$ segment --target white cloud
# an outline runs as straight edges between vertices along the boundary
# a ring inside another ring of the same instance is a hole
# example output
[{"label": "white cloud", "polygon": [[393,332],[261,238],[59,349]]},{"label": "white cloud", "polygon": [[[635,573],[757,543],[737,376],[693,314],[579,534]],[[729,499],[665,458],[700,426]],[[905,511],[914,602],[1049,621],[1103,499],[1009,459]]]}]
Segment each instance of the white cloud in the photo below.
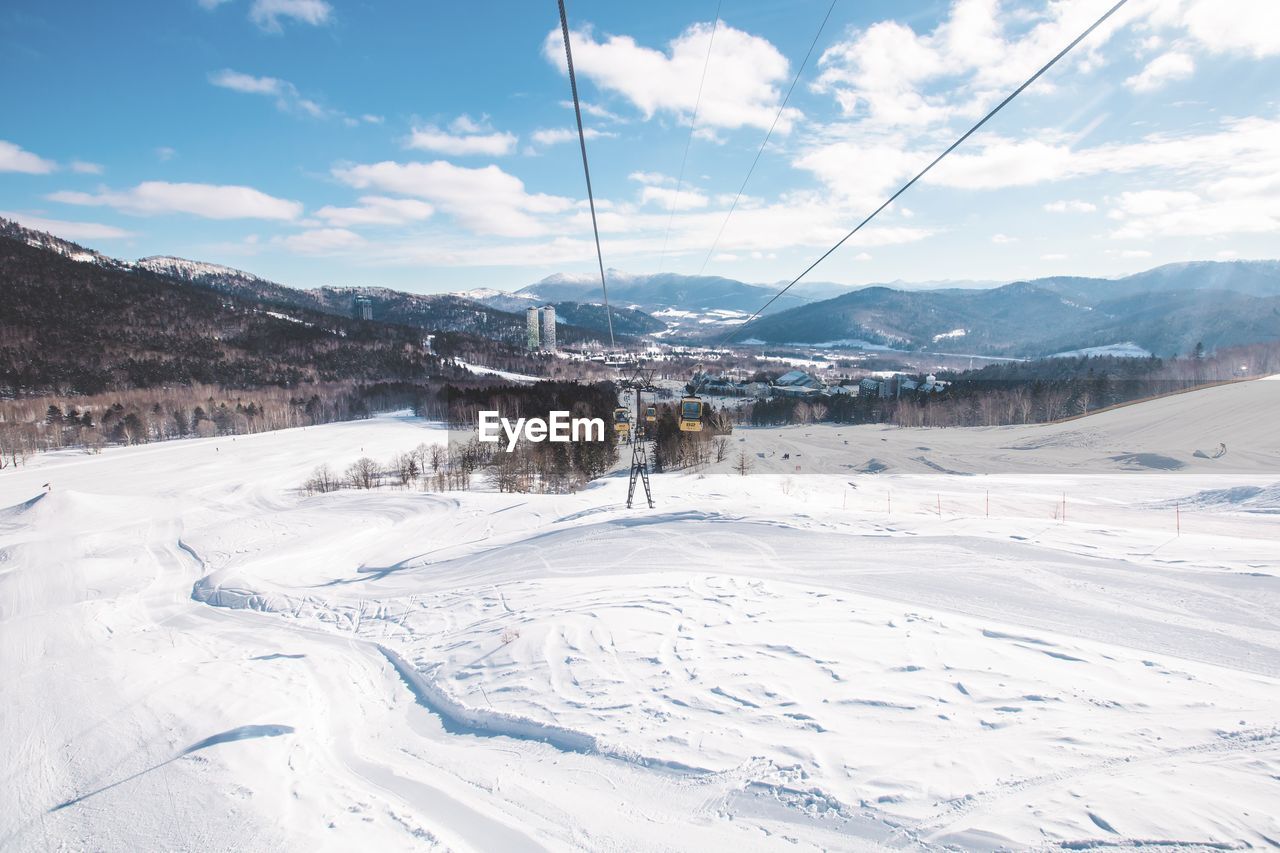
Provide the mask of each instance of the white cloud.
[{"label": "white cloud", "polygon": [[[1078,0],[1074,2],[1048,2],[1041,11],[1030,15],[1031,27],[1024,26],[1028,17],[1008,13],[998,0],[954,0],[949,15],[930,32],[922,34],[897,21],[883,21],[856,32],[828,48],[818,60],[822,71],[812,88],[833,94],[846,115],[869,121],[874,126],[921,128],[938,125],[958,116],[975,117],[1027,77],[1111,5],[1110,0]],[[1127,13],[1122,12],[1063,61],[1063,65],[1086,71],[1101,64],[1100,51]],[[1037,84],[1036,92],[1052,91],[1052,82],[1044,79]]]},{"label": "white cloud", "polygon": [[793,166],[813,173],[842,203],[870,211],[887,197],[906,175],[918,170],[926,160],[920,154],[907,150],[902,146],[877,141],[859,142],[841,141],[809,148],[793,161]]},{"label": "white cloud", "polygon": [[155,155],[160,161],[165,162],[172,160],[177,156],[177,152],[174,148],[167,146],[160,146],[155,149]]},{"label": "white cloud", "polygon": [[[617,123],[625,123],[626,119],[600,105],[579,100],[579,106],[582,113],[586,114],[605,121]],[[559,105],[568,109],[573,109],[573,100],[562,100]]]},{"label": "white cloud", "polygon": [[337,115],[336,112],[325,108],[313,100],[302,96],[296,87],[288,81],[271,77],[258,77],[229,69],[225,69],[209,76],[209,80],[213,85],[240,93],[258,95],[274,98],[276,107],[282,112],[303,114],[313,118],[325,118]]},{"label": "white cloud", "polygon": [[379,125],[383,124],[385,120],[383,116],[374,114],[367,114],[367,113],[360,116],[360,120],[368,124]]},{"label": "white cloud", "polygon": [[991,242],[997,244],[1009,244],[1017,242],[1017,238],[1011,237],[1002,233],[996,233],[991,238]]},{"label": "white cloud", "polygon": [[1147,259],[1152,257],[1152,252],[1147,250],[1137,249],[1127,249],[1123,250],[1108,250],[1106,254],[1124,259]]},{"label": "white cloud", "polygon": [[[773,121],[782,97],[781,86],[789,80],[789,62],[770,42],[721,22],[716,28],[709,62],[707,56],[712,36],[712,23],[694,24],[669,43],[665,51],[642,46],[629,36],[609,36],[598,42],[590,31],[572,32],[571,37],[576,73],[603,89],[622,95],[649,119],[661,111],[687,122],[694,108],[705,66],[706,75],[696,121],[700,127],[733,129],[746,126],[767,129]],[[564,72],[566,67],[562,32],[556,28],[544,39],[544,56]],[[794,108],[786,109],[774,133],[786,134],[801,114]]]},{"label": "white cloud", "polygon": [[279,96],[285,89],[293,89],[291,84],[273,77],[258,77],[229,69],[225,69],[217,73],[210,75],[210,82],[214,85],[242,93]]},{"label": "white cloud", "polygon": [[277,33],[282,30],[281,19],[290,19],[315,26],[326,24],[330,20],[332,8],[326,0],[253,0],[248,17],[264,31]]},{"label": "white cloud", "polygon": [[1055,213],[1080,213],[1082,214],[1096,212],[1097,208],[1096,204],[1081,200],[1057,200],[1043,205],[1043,209],[1048,212]]},{"label": "white cloud", "polygon": [[629,180],[638,182],[643,184],[662,185],[674,185],[677,180],[673,177],[657,172],[633,171],[628,176]]},{"label": "white cloud", "polygon": [[1015,140],[999,137],[991,137],[979,148],[966,153],[957,152],[946,159],[926,178],[927,182],[962,189],[985,189],[1032,185],[1065,177],[1071,174],[1079,159],[1067,145],[1031,139]]},{"label": "white cloud", "polygon": [[1212,185],[1194,190],[1149,190],[1119,193],[1108,215],[1120,225],[1112,235],[1115,239],[1138,240],[1156,237],[1213,237],[1245,234],[1280,233],[1280,174],[1266,184],[1258,185],[1249,195],[1219,194]]},{"label": "white cloud", "polygon": [[641,204],[657,203],[664,210],[688,210],[708,207],[709,199],[705,194],[692,190],[682,190],[678,192],[664,187],[650,186],[644,186],[641,193]]},{"label": "white cloud", "polygon": [[1186,11],[1182,21],[1188,33],[1210,51],[1216,53],[1242,53],[1258,58],[1280,55],[1280,5],[1272,0],[1195,0]]},{"label": "white cloud", "polygon": [[538,219],[540,215],[566,212],[574,206],[573,200],[557,196],[527,193],[521,180],[494,165],[478,168],[460,167],[445,161],[403,163],[386,161],[378,163],[334,168],[333,175],[356,189],[371,189],[424,199],[452,216],[462,225],[475,233],[515,237],[537,236],[547,232],[547,225]]},{"label": "white cloud", "polygon": [[[463,238],[446,242],[399,239],[368,247],[366,253],[378,263],[472,266],[551,266],[587,262],[594,258],[590,220],[584,203],[573,203],[567,215],[540,219],[548,231],[533,240],[497,242]],[[776,259],[783,250],[826,248],[845,234],[850,212],[812,194],[795,194],[780,202],[739,209],[720,241],[720,254],[765,260]],[[628,204],[616,204],[600,215],[603,251],[612,264],[634,260],[650,264],[666,244],[668,257],[700,264],[724,220],[724,209],[709,207],[674,212]],[[846,251],[853,259],[875,246],[908,244],[924,239],[932,233],[929,229],[873,226],[859,233]],[[672,226],[668,240],[666,231],[669,220]]]},{"label": "white cloud", "polygon": [[854,260],[861,262],[871,261],[874,257],[869,253],[865,252],[861,252],[854,256]]},{"label": "white cloud", "polygon": [[80,174],[88,174],[99,175],[103,173],[104,167],[100,164],[79,160],[73,160],[70,166],[73,172]]},{"label": "white cloud", "polygon": [[493,131],[486,122],[473,120],[470,116],[463,115],[454,120],[446,131],[433,125],[413,129],[407,147],[456,156],[482,155],[487,156],[502,156],[511,153],[519,140],[511,133]]},{"label": "white cloud", "polygon": [[353,207],[325,206],[316,211],[315,216],[327,222],[331,225],[340,227],[366,225],[394,225],[427,219],[433,214],[434,208],[426,202],[414,199],[398,199],[379,196],[364,196],[359,199],[359,206]]},{"label": "white cloud", "polygon": [[96,193],[65,191],[50,194],[50,200],[67,204],[110,207],[133,215],[152,215],[174,213],[185,213],[211,219],[235,219],[246,218],[280,220],[294,220],[302,213],[302,203],[277,198],[246,186],[150,181],[122,191],[103,189]]},{"label": "white cloud", "polygon": [[957,153],[942,162],[925,180],[932,184],[969,189],[991,189],[1030,185],[1096,175],[1159,170],[1170,174],[1219,175],[1238,173],[1269,175],[1280,169],[1280,119],[1250,118],[1224,120],[1216,131],[1178,134],[1154,133],[1137,140],[1074,149],[1065,141],[1015,140],[995,136],[970,153]]},{"label": "white cloud", "polygon": [[0,140],[0,172],[16,172],[30,174],[47,174],[58,168],[55,162],[42,158],[30,152],[11,142]]},{"label": "white cloud", "polygon": [[1147,93],[1161,88],[1167,83],[1188,78],[1195,72],[1195,60],[1187,53],[1173,51],[1160,55],[1148,63],[1141,72],[1126,79],[1125,84],[1136,93]]},{"label": "white cloud", "polygon": [[[531,137],[532,141],[538,145],[547,146],[559,144],[578,140],[577,128],[548,128],[535,130]],[[594,128],[584,128],[584,135],[587,140],[613,137],[617,134],[600,131]]]},{"label": "white cloud", "polygon": [[28,228],[49,233],[72,241],[81,240],[118,239],[133,237],[135,233],[113,226],[96,223],[59,220],[0,210],[0,218],[13,220]]},{"label": "white cloud", "polygon": [[820,59],[825,69],[816,83],[817,90],[832,92],[846,115],[864,114],[882,123],[894,125],[924,125],[946,120],[951,110],[941,98],[927,98],[917,90],[921,83],[943,72],[945,58],[906,26],[894,21],[885,21],[872,26],[855,38],[829,48]]},{"label": "white cloud", "polygon": [[272,242],[299,254],[318,255],[327,255],[361,247],[366,244],[364,238],[349,230],[342,228],[323,228],[307,230],[293,235],[273,238]]},{"label": "white cloud", "polygon": [[[1155,133],[1135,140],[1075,148],[1063,141],[993,139],[971,153],[953,155],[926,179],[931,184],[973,190],[988,190],[1098,176],[1127,176],[1132,187],[1109,201],[1108,216],[1118,224],[1112,236],[1118,239],[1144,239],[1158,235],[1184,236],[1273,233],[1280,231],[1280,119],[1251,118],[1225,120],[1215,129],[1175,134]],[[1062,212],[1084,209],[1063,201]],[[1059,202],[1050,202],[1045,210],[1057,211]]]},{"label": "white cloud", "polygon": [[1040,259],[1044,261],[1061,261],[1069,259],[1069,255],[1062,253],[1048,253],[1040,256]]}]

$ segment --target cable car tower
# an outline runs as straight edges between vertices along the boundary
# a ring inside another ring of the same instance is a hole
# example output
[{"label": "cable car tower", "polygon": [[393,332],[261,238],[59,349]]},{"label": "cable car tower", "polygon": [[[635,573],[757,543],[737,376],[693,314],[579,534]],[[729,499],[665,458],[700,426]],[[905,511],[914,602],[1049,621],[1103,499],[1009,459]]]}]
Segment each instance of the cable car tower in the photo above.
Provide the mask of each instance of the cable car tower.
[{"label": "cable car tower", "polygon": [[622,388],[632,391],[634,395],[635,413],[631,438],[632,454],[626,508],[632,508],[638,479],[642,482],[649,509],[656,508],[652,495],[648,471],[649,461],[648,444],[652,430],[656,430],[657,412],[655,405],[643,406],[642,393],[656,393],[658,389],[652,383],[655,370],[637,369],[630,378],[620,383]]}]

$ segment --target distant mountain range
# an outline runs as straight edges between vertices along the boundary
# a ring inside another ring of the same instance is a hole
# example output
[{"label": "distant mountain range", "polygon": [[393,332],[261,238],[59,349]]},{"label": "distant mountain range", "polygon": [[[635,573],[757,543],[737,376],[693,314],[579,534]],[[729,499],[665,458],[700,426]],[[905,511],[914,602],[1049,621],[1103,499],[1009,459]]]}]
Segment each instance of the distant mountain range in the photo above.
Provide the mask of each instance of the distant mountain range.
[{"label": "distant mountain range", "polygon": [[[982,281],[853,286],[825,282],[803,283],[776,301],[738,340],[775,344],[834,344],[994,356],[1033,357],[1101,348],[1168,355],[1187,352],[1199,342],[1209,349],[1280,339],[1280,261],[1235,261],[1176,263],[1117,279],[1060,276],[984,287]],[[140,271],[257,302],[349,317],[357,296],[369,300],[376,320],[440,332],[461,332],[519,346],[525,337],[525,308],[547,304],[557,307],[559,339],[566,343],[605,340],[607,325],[599,280],[596,276],[556,274],[513,292],[490,289],[441,294],[412,294],[379,287],[324,287],[306,290],[288,287],[230,267],[165,256],[122,261],[1,219],[0,234],[78,261],[118,271]],[[711,341],[737,325],[776,294],[780,285],[751,284],[722,277],[607,272],[614,332],[622,340],[644,336],[670,340]]]},{"label": "distant mountain range", "polygon": [[[749,313],[755,310],[776,291],[767,285],[754,285],[718,276],[693,276],[670,273],[648,274],[629,274],[616,270],[609,270],[606,275],[611,303],[620,306],[633,306],[650,313],[672,308],[691,312],[732,311]],[[601,283],[598,278],[556,274],[518,290],[516,294],[547,301],[571,300],[578,301],[602,301]],[[812,301],[812,297],[790,294],[779,300],[778,310],[802,305]]]},{"label": "distant mountain range", "polygon": [[[303,309],[351,319],[356,297],[370,300],[375,320],[418,328],[430,332],[460,332],[518,346],[524,342],[526,325],[522,306],[517,314],[459,294],[413,294],[380,287],[327,287],[304,289],[289,287],[231,267],[168,256],[153,256],[134,261],[117,259],[60,238],[0,218],[0,235],[78,262],[121,273],[142,272],[269,306]],[[557,304],[559,341],[570,343],[605,339],[607,327],[602,309],[597,306],[566,302]],[[624,309],[613,312],[615,333],[622,338],[664,330],[663,323],[638,311]]]},{"label": "distant mountain range", "polygon": [[1239,261],[1172,264],[1118,279],[1055,277],[1015,283],[983,290],[902,291],[883,287],[869,287],[767,316],[754,322],[743,338],[771,343],[861,342],[900,349],[1000,356],[1032,357],[1128,342],[1159,356],[1186,353],[1200,341],[1209,349],[1280,338],[1280,261]]},{"label": "distant mountain range", "polygon": [[[356,298],[368,299],[375,319],[437,332],[444,331],[462,332],[517,345],[525,338],[524,306],[542,304],[528,299],[526,305],[514,305],[511,299],[496,300],[502,307],[465,294],[413,294],[380,287],[324,287],[306,290],[288,287],[231,268],[170,257],[149,257],[136,262],[138,267],[231,294],[350,317]],[[601,339],[607,328],[602,308],[570,302],[556,303],[559,339],[565,343]],[[623,310],[614,313],[615,334],[625,336],[645,334],[663,329],[662,323],[637,311]]]}]

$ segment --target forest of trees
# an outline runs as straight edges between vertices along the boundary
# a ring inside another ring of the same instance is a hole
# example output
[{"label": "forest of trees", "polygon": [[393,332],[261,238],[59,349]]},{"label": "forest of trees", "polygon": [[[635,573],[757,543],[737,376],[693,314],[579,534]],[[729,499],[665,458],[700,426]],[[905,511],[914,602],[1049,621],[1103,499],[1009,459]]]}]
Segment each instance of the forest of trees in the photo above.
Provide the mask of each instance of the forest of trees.
[{"label": "forest of trees", "polygon": [[[475,376],[454,362],[464,360],[533,375],[558,375],[567,363],[547,355],[530,354],[513,345],[454,331],[425,335],[421,330],[382,322],[360,321],[295,306],[265,305],[250,297],[218,292],[139,269],[79,260],[0,234],[0,280],[4,285],[0,330],[0,467],[16,466],[36,452],[72,447],[96,450],[111,444],[132,444],[193,436],[232,435],[351,419],[394,408],[413,408],[436,420],[450,417],[449,396],[496,384],[496,380]],[[575,465],[575,470],[596,470],[592,464]]]},{"label": "forest of trees", "polygon": [[301,487],[310,495],[344,488],[365,489],[387,487],[447,491],[471,488],[475,484],[490,486],[501,492],[561,493],[575,491],[608,471],[618,459],[618,447],[613,429],[605,429],[604,440],[561,443],[519,441],[511,453],[499,445],[479,442],[474,432],[480,410],[498,411],[504,418],[547,418],[551,411],[569,411],[572,417],[600,418],[610,424],[618,389],[611,383],[544,382],[533,384],[449,384],[433,389],[423,389],[414,402],[415,411],[421,416],[446,423],[450,430],[448,443],[426,444],[382,462],[362,457],[340,473],[321,465]]},{"label": "forest of trees", "polygon": [[[425,445],[382,462],[362,457],[340,473],[321,465],[301,487],[308,495],[344,489],[392,488],[449,491],[483,485],[504,492],[560,493],[574,491],[607,472],[623,456],[625,462],[631,446],[617,443],[613,429],[607,429],[604,442],[557,443],[520,441],[511,453],[492,444],[481,443],[471,434],[480,410],[496,410],[509,418],[546,417],[551,410],[569,411],[573,416],[600,417],[610,424],[618,388],[611,383],[591,384],[543,382],[535,385],[472,387],[447,386],[419,401],[420,414],[447,412],[444,419],[455,432],[447,444]],[[658,422],[648,427],[654,450],[652,464],[655,472],[701,467],[728,459],[728,435],[733,429],[728,415],[705,408],[702,432],[680,432],[673,405],[660,404]],[[745,474],[751,464],[739,460],[740,472]]]},{"label": "forest of trees", "polygon": [[1220,350],[1210,355],[1199,347],[1183,358],[1172,359],[1101,356],[1002,362],[976,370],[940,375],[951,384],[941,393],[907,393],[898,398],[841,395],[813,399],[775,398],[753,402],[735,413],[742,422],[763,426],[830,421],[840,423],[885,423],[903,426],[987,426],[1055,421],[1092,412],[1106,407],[1169,394],[1219,382],[1280,373],[1280,341]]},{"label": "forest of trees", "polygon": [[271,387],[242,391],[203,385],[131,390],[73,397],[47,397],[0,401],[0,469],[21,464],[38,452],[78,447],[94,453],[109,445],[127,445],[181,438],[238,435],[368,417],[371,413],[418,406],[427,394],[424,385],[412,383],[345,383],[319,383],[292,389]]},{"label": "forest of trees", "polygon": [[441,371],[440,359],[425,349],[420,331],[405,327],[358,322],[315,312],[295,311],[288,315],[267,311],[240,299],[185,285],[145,272],[119,270],[81,262],[7,238],[0,238],[0,281],[4,282],[3,312],[0,316],[0,399],[47,395],[92,395],[106,391],[195,384],[218,385],[230,388],[285,387],[311,382],[415,380]]}]

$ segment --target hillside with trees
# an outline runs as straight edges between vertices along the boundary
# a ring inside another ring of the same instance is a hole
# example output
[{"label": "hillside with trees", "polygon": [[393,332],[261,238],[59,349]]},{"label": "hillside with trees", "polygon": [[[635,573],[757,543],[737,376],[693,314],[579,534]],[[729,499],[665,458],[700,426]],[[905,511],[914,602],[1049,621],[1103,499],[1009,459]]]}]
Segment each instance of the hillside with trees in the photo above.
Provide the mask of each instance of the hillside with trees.
[{"label": "hillside with trees", "polygon": [[295,385],[314,382],[412,380],[440,371],[440,361],[424,348],[420,332],[406,327],[358,322],[311,311],[271,312],[244,300],[178,284],[145,271],[115,269],[75,260],[10,239],[0,238],[0,280],[3,284],[3,313],[0,317],[0,395],[11,398],[48,394],[96,394],[104,391],[202,383],[237,388]]},{"label": "hillside with trees", "polygon": [[1199,341],[1211,350],[1280,339],[1280,263],[1260,261],[1171,265],[1117,280],[1062,277],[1015,283],[991,289],[902,290],[888,287],[870,287],[761,318],[750,326],[748,337],[771,343],[811,343],[858,341],[905,350],[967,353],[993,356],[1030,358],[1130,342],[1156,355],[1167,357],[1186,352]]}]

